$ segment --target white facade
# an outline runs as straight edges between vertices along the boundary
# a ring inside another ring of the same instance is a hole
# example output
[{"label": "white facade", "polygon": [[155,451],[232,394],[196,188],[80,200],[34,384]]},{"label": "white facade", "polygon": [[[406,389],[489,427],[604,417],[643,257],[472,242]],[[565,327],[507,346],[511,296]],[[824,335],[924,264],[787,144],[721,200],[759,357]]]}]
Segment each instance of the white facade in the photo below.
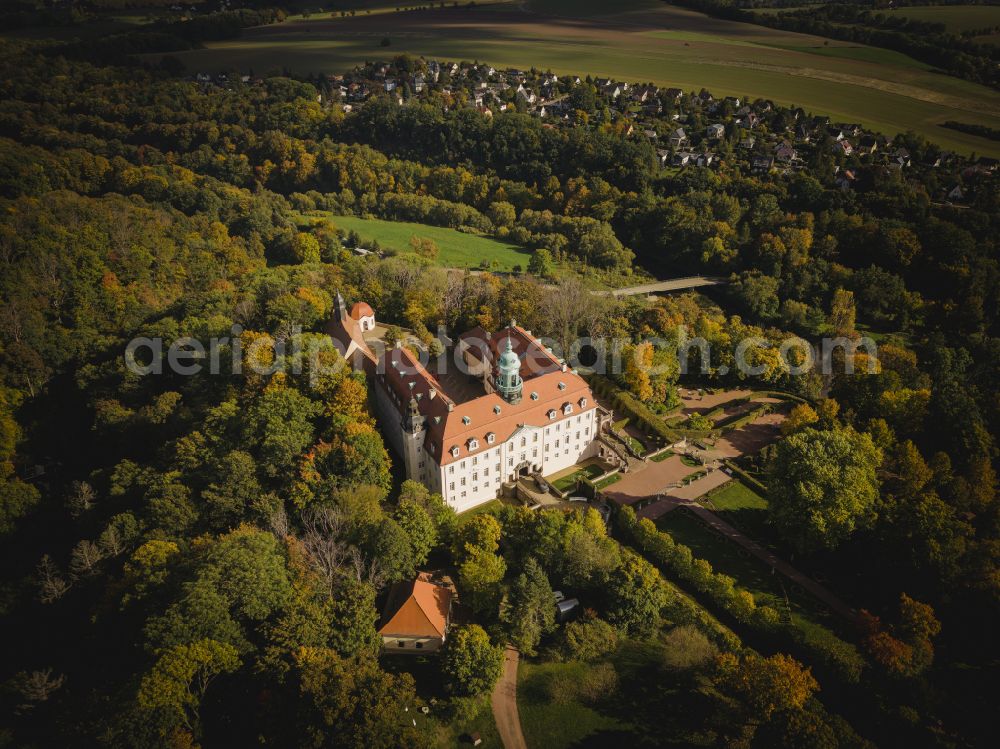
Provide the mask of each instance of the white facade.
[{"label": "white facade", "polygon": [[441,493],[446,502],[459,512],[470,509],[500,496],[502,483],[516,481],[519,476],[536,473],[547,476],[596,454],[597,410],[591,407],[583,411],[560,417],[544,426],[523,425],[505,440],[489,445],[481,445],[479,450],[469,452],[440,467],[424,450],[426,463],[435,465],[439,473],[431,489]]},{"label": "white facade", "polygon": [[394,452],[402,459],[407,478],[421,482],[433,492],[440,493],[448,504],[460,513],[501,496],[503,482],[515,482],[519,476],[537,473],[547,476],[597,454],[597,435],[599,428],[596,405],[591,401],[585,406],[571,406],[572,411],[566,415],[554,407],[555,417],[547,423],[537,425],[522,424],[511,435],[498,435],[489,431],[489,424],[485,424],[486,438],[476,440],[474,449],[471,440],[461,447],[457,457],[447,454],[444,466],[427,450],[425,429],[407,430],[400,409],[383,386],[375,386],[374,390],[378,419]]}]

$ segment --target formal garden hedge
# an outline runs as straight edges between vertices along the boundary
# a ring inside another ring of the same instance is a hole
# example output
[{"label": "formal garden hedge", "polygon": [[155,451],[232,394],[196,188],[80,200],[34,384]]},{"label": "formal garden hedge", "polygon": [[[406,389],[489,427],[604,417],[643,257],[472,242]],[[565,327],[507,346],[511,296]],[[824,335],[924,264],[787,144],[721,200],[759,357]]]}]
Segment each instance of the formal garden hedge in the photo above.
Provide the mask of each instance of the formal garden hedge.
[{"label": "formal garden hedge", "polygon": [[620,416],[626,416],[645,433],[665,444],[669,444],[677,440],[677,434],[665,424],[662,418],[631,394],[607,378],[600,376],[593,376],[590,380],[591,387],[600,395],[612,401]]},{"label": "formal garden hedge", "polygon": [[833,632],[818,626],[805,629],[783,620],[776,608],[765,605],[758,606],[751,592],[737,586],[735,578],[715,572],[707,560],[696,558],[689,547],[675,542],[669,533],[658,530],[650,519],[638,520],[631,507],[621,507],[617,517],[618,526],[627,541],[632,543],[641,553],[660,568],[669,572],[684,585],[710,601],[711,606],[726,613],[738,622],[761,634],[770,635],[781,634],[791,639],[810,660],[830,670],[846,682],[858,683],[865,661],[854,646],[836,636]]}]

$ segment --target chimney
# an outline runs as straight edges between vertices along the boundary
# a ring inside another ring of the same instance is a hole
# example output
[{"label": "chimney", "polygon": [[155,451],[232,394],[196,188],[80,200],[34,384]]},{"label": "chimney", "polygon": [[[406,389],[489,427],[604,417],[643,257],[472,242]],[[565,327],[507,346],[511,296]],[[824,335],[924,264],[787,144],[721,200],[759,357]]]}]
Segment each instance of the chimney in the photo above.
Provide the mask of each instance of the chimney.
[{"label": "chimney", "polygon": [[436,397],[437,393],[436,389],[432,387],[430,387],[428,393],[429,399],[432,400]]}]

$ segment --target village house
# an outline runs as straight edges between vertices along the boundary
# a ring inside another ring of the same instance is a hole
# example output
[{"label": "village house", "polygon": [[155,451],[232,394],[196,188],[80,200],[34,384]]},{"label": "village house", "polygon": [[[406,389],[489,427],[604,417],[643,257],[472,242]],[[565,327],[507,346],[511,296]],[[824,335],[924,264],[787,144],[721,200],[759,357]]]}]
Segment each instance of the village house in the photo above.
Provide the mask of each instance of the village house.
[{"label": "village house", "polygon": [[378,632],[382,640],[383,651],[387,654],[418,654],[438,652],[445,643],[450,625],[453,593],[444,583],[435,582],[430,573],[420,572],[413,581],[400,582],[392,586],[385,604]]},{"label": "village house", "polygon": [[789,163],[798,160],[798,155],[794,148],[786,141],[781,144],[775,151],[775,160],[784,163]]},{"label": "village house", "polygon": [[853,154],[854,150],[852,144],[846,139],[835,140],[832,146],[832,150],[836,155],[849,156]]},{"label": "village house", "polygon": [[771,171],[774,166],[774,157],[765,155],[757,155],[759,156],[754,156],[751,162],[751,169],[754,174],[765,174]]}]

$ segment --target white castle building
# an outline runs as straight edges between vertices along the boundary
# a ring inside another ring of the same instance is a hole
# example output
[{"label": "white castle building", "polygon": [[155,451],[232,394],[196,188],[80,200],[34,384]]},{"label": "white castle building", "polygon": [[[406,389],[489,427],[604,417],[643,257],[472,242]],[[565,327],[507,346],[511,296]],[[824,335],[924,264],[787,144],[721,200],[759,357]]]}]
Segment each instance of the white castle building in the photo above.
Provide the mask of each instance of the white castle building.
[{"label": "white castle building", "polygon": [[[348,355],[369,374],[377,417],[390,446],[403,461],[407,477],[419,481],[442,496],[457,511],[462,512],[500,496],[505,486],[528,474],[549,475],[598,453],[597,440],[604,418],[586,382],[559,360],[528,332],[514,323],[492,334],[478,327],[463,334],[447,353],[446,368],[436,377],[408,350],[398,346],[376,357],[362,335],[360,315],[347,314],[340,294],[330,332]],[[366,303],[364,316],[374,327],[374,313]]]}]

